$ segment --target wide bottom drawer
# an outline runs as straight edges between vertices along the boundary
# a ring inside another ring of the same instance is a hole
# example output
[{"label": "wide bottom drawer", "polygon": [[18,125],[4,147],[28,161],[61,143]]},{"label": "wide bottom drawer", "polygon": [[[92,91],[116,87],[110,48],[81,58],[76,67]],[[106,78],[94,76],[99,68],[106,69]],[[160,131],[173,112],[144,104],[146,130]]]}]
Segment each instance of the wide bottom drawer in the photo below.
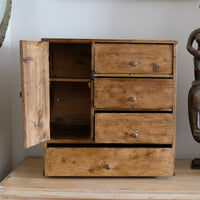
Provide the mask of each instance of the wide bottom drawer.
[{"label": "wide bottom drawer", "polygon": [[59,147],[61,148],[53,147],[49,147],[45,149],[44,162],[44,166],[45,176],[85,176],[89,177],[93,176],[95,177],[99,176],[108,177],[119,177],[142,176],[172,176],[174,172],[173,148],[135,148],[129,147],[125,148],[99,147]]}]

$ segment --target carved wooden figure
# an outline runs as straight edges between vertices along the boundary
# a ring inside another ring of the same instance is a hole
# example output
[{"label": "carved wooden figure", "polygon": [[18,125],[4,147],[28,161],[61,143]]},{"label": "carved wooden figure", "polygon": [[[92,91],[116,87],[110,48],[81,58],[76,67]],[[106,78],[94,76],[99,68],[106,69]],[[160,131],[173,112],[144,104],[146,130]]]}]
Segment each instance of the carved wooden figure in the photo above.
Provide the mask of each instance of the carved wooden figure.
[{"label": "carved wooden figure", "polygon": [[[200,123],[199,119],[200,111],[200,50],[200,29],[195,29],[190,35],[188,40],[187,47],[188,51],[194,56],[194,67],[195,81],[193,81],[192,86],[189,92],[188,101],[188,106],[190,125],[191,129],[194,139],[198,142],[200,142]],[[198,45],[198,49],[193,48],[192,45],[194,41],[195,39]]]},{"label": "carved wooden figure", "polygon": [[[188,97],[188,110],[190,126],[193,137],[199,144],[200,142],[200,28],[195,30],[190,34],[190,35],[188,39],[187,48],[187,49],[194,57],[194,69],[195,79],[192,84],[192,86],[190,89]],[[200,159],[194,159],[192,163],[192,168],[200,168]],[[196,49],[192,46],[194,41],[196,41],[198,45],[197,49]]]}]

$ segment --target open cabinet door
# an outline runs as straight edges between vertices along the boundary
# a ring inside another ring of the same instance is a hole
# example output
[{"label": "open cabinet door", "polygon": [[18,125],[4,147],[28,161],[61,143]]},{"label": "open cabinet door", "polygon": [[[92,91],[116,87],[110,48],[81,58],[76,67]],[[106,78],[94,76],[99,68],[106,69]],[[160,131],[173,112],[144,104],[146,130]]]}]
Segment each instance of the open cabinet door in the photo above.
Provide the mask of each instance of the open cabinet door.
[{"label": "open cabinet door", "polygon": [[46,141],[50,139],[50,122],[49,83],[49,43],[47,42],[23,41],[20,41],[21,66],[22,90],[23,117],[24,125],[24,147],[28,148],[32,146]]}]

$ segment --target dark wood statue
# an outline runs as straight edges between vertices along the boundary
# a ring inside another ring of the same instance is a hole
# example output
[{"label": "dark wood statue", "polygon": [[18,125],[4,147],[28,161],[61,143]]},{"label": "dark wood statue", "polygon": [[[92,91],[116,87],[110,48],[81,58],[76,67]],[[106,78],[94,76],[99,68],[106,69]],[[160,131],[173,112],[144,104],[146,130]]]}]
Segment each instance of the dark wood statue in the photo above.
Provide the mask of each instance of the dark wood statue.
[{"label": "dark wood statue", "polygon": [[[195,79],[192,84],[192,86],[190,89],[188,97],[188,110],[190,126],[193,137],[199,144],[200,142],[200,28],[195,30],[190,34],[187,44],[187,49],[194,57],[194,71]],[[193,160],[192,164],[192,168],[196,168],[200,169],[200,158],[197,158]],[[194,41],[196,41],[198,46],[197,45],[197,49],[196,49],[192,46]]]}]

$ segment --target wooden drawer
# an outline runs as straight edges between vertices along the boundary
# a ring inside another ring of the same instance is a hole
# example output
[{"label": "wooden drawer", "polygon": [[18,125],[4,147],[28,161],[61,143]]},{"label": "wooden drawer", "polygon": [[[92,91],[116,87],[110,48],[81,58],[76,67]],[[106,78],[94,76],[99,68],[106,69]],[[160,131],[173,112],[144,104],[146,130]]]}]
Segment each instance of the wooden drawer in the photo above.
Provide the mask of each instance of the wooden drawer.
[{"label": "wooden drawer", "polygon": [[118,73],[149,74],[172,74],[172,64],[173,46],[168,44],[95,44],[95,73],[107,73],[109,74]]},{"label": "wooden drawer", "polygon": [[77,148],[69,147],[58,148],[50,147],[46,149],[45,156],[45,175],[48,176],[172,176],[174,167],[173,152],[172,148],[105,148],[97,147],[99,148],[91,147],[90,148],[84,147],[75,147]]},{"label": "wooden drawer", "polygon": [[94,96],[95,102],[95,109],[98,110],[154,110],[161,111],[159,110],[172,111],[173,87],[173,79],[148,79],[126,78],[96,78],[94,82],[95,86]]},{"label": "wooden drawer", "polygon": [[95,116],[95,142],[100,143],[132,143],[153,144],[172,144],[174,131],[173,126],[173,115],[165,113],[96,113]]}]

